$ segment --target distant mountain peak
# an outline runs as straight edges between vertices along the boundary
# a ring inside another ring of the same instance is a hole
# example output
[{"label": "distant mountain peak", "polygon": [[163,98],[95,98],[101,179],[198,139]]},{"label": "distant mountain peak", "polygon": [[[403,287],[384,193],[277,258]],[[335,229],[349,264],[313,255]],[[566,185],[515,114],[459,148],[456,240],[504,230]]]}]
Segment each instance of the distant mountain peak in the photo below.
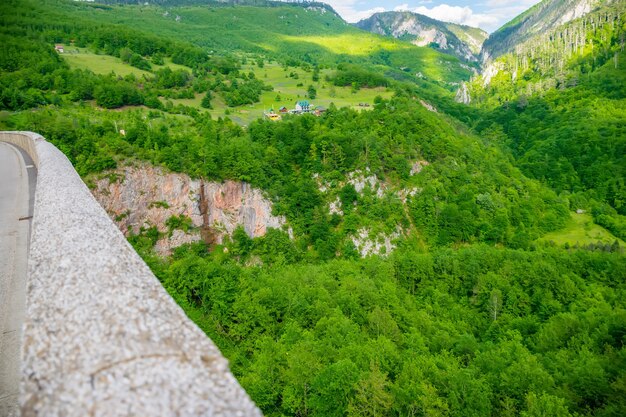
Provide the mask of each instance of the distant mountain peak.
[{"label": "distant mountain peak", "polygon": [[509,22],[495,32],[484,42],[481,57],[484,63],[514,50],[516,46],[537,35],[541,34],[584,16],[600,6],[619,2],[624,0],[545,0],[532,7]]},{"label": "distant mountain peak", "polygon": [[443,52],[454,55],[464,61],[471,62],[477,62],[482,45],[489,35],[481,29],[456,24],[443,22],[423,15],[407,11],[386,12],[376,13],[370,17],[355,24],[359,28],[378,34],[392,37],[410,42],[418,46],[430,46]]}]

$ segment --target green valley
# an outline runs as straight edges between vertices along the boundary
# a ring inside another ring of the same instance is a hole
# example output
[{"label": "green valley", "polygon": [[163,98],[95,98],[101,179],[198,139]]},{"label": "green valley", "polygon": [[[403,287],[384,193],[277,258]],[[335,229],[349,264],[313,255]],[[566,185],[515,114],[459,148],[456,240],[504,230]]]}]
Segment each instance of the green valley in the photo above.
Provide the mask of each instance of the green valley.
[{"label": "green valley", "polygon": [[[484,30],[393,12],[378,18],[398,25],[373,33],[349,24],[328,5],[315,2],[177,0],[80,2],[61,0],[5,0],[0,5],[0,128],[38,132],[63,152],[98,198],[144,205],[151,221],[135,221],[129,205],[109,214],[126,236],[172,297],[223,352],[239,382],[266,416],[431,416],[616,417],[626,414],[626,56],[623,50],[626,24],[623,1],[587,2],[545,0],[485,39]],[[410,43],[437,30],[446,35],[454,50]],[[221,206],[212,221],[206,189]],[[404,19],[414,19],[418,27],[407,31]],[[156,188],[168,197],[147,199]],[[124,176],[133,171],[141,178],[134,183]],[[524,21],[545,29],[535,34]],[[194,181],[199,191],[196,197],[187,185]]]}]

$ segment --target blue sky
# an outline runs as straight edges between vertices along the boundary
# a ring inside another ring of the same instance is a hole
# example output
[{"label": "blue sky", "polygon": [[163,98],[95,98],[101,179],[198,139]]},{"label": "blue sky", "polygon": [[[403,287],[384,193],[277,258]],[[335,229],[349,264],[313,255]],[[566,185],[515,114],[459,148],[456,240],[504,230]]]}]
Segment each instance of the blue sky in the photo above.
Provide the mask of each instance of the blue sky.
[{"label": "blue sky", "polygon": [[426,15],[439,20],[479,27],[487,31],[492,32],[531,6],[539,2],[539,0],[481,0],[474,2],[463,0],[448,0],[442,1],[430,0],[321,0],[333,6],[342,17],[349,22],[354,22],[368,17],[376,12],[398,10],[407,10]]}]

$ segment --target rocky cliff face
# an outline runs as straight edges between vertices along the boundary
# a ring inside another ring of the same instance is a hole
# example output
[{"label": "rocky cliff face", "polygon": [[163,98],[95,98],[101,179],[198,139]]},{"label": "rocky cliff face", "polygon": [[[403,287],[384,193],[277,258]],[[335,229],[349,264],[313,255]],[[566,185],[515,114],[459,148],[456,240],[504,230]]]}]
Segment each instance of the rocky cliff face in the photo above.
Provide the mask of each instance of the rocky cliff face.
[{"label": "rocky cliff face", "polygon": [[559,26],[586,15],[599,6],[612,4],[622,0],[544,0],[520,15],[490,35],[483,45],[481,56],[483,62],[487,62],[507,53],[514,51],[516,46],[536,36],[556,28]]},{"label": "rocky cliff face", "polygon": [[489,34],[479,29],[448,23],[441,22],[416,13],[406,12],[386,12],[375,14],[369,18],[356,23],[356,27],[378,34],[408,41],[418,46],[432,46],[442,51],[456,56],[465,61],[476,63],[482,44]]},{"label": "rocky cliff face", "polygon": [[[126,167],[116,171],[107,177],[97,180],[92,191],[95,197],[110,215],[125,235],[138,232],[143,227],[155,226],[168,236],[157,242],[157,251],[167,255],[173,247],[203,239],[208,243],[222,243],[224,236],[232,233],[241,224],[250,237],[264,236],[268,228],[282,228],[286,223],[285,218],[272,215],[272,204],[260,191],[243,182],[226,181],[222,183],[193,180],[185,174],[167,173],[160,168],[148,166]],[[165,223],[174,216],[184,216],[190,219],[192,228],[186,232],[181,230],[170,230]]]}]

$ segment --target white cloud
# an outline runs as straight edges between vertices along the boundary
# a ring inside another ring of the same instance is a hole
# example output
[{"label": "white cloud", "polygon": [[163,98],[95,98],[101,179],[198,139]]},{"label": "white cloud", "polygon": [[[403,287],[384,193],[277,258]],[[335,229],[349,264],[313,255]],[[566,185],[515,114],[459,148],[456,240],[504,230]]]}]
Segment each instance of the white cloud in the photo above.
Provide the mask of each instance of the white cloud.
[{"label": "white cloud", "polygon": [[405,10],[425,15],[434,19],[440,20],[445,22],[449,22],[477,27],[492,25],[498,22],[498,18],[492,15],[475,13],[470,7],[451,6],[447,4],[442,4],[429,8],[425,6],[422,6],[411,8],[404,4],[403,5],[396,7],[395,10]]},{"label": "white cloud", "polygon": [[[493,31],[531,6],[539,2],[539,0],[485,0],[475,3],[470,6],[455,6],[444,3],[438,4],[432,0],[412,0],[391,9],[397,11],[405,10],[425,15],[438,20],[483,28],[488,31]],[[389,2],[380,0],[376,1],[352,0],[324,0],[330,5],[348,22],[353,23],[369,17],[375,13],[391,10],[382,6],[372,7],[372,3],[384,4]],[[368,10],[360,10],[367,3]],[[431,3],[436,5],[429,7]]]},{"label": "white cloud", "polygon": [[387,10],[383,7],[376,7],[366,10],[357,10],[357,6],[358,0],[325,0],[325,2],[333,7],[347,22],[354,23],[369,17],[375,13],[383,12]]},{"label": "white cloud", "polygon": [[509,7],[514,6],[519,7],[523,7],[527,8],[539,2],[536,0],[487,0],[485,3],[486,6],[498,8]]},{"label": "white cloud", "polygon": [[387,10],[383,7],[377,7],[364,11],[357,11],[353,13],[352,14],[350,18],[351,19],[346,19],[346,21],[353,23],[369,17],[376,13],[386,12],[385,11]]}]

